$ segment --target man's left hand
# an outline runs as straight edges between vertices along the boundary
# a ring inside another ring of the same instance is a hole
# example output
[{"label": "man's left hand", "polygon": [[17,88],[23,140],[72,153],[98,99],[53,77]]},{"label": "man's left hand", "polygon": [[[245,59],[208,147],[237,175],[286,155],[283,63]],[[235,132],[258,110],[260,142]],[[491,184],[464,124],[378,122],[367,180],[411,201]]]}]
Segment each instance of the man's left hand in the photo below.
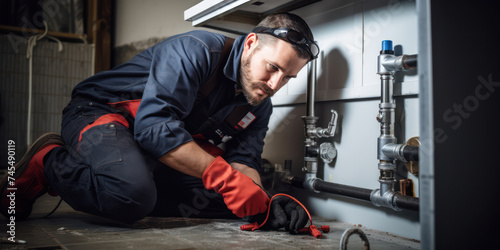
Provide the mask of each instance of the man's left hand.
[{"label": "man's left hand", "polygon": [[273,199],[270,208],[269,217],[267,222],[263,227],[263,229],[270,229],[275,230],[283,227],[287,230],[293,233],[297,233],[298,230],[303,228],[306,225],[309,218],[304,208],[296,202],[290,198],[283,196],[278,196]]}]

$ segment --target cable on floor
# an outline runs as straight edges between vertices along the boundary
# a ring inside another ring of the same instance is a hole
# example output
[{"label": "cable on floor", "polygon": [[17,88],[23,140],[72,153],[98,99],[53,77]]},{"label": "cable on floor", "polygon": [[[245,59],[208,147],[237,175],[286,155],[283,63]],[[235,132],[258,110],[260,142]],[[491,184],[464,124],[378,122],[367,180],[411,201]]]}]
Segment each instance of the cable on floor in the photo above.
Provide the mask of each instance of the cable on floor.
[{"label": "cable on floor", "polygon": [[291,199],[301,206],[304,209],[308,216],[310,221],[310,226],[302,228],[303,229],[298,230],[299,233],[306,232],[308,232],[316,238],[320,238],[322,235],[320,231],[321,228],[321,230],[326,233],[330,231],[330,230],[329,226],[320,226],[319,230],[313,223],[312,218],[309,212],[305,206],[295,198],[289,195],[280,193],[282,194],[277,194],[272,197],[269,203],[267,212],[265,220],[261,223],[256,222],[249,224],[242,225],[240,228],[245,231],[254,231],[264,226],[269,218],[269,216],[273,199],[279,196],[283,196],[287,197]]}]

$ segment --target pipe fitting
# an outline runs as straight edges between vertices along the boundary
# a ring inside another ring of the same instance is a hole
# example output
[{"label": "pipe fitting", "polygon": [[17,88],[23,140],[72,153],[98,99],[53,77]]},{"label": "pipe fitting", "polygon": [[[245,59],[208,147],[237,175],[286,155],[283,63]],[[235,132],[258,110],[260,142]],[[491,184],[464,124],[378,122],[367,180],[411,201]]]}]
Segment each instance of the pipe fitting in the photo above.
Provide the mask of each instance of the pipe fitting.
[{"label": "pipe fitting", "polygon": [[315,190],[314,185],[317,180],[321,180],[320,179],[316,177],[316,173],[306,173],[304,183],[303,181],[303,186],[305,190],[312,191],[316,193],[319,193],[319,191]]},{"label": "pipe fitting", "polygon": [[403,55],[399,56],[386,56],[381,63],[384,68],[391,72],[409,70],[407,69],[415,68],[417,65],[417,55]]},{"label": "pipe fitting", "polygon": [[385,146],[391,144],[395,144],[397,140],[394,136],[390,135],[381,135],[377,140],[378,144],[377,151],[377,159],[380,160],[389,161],[393,161],[395,157],[392,157],[386,154],[385,155],[384,148]]},{"label": "pipe fitting", "polygon": [[323,137],[332,137],[335,135],[336,125],[338,117],[338,113],[334,110],[332,109],[330,110],[331,114],[331,119],[329,123],[327,128],[316,128],[316,136],[320,138]]},{"label": "pipe fitting", "polygon": [[396,165],[391,161],[383,161],[383,160],[378,163],[378,169],[380,170],[380,174],[379,181],[381,180],[386,181],[390,181],[395,182],[394,175],[395,170],[396,172]]},{"label": "pipe fitting", "polygon": [[390,158],[401,160],[405,162],[406,162],[406,159],[404,159],[403,154],[403,150],[406,145],[402,144],[389,143],[382,146],[382,153],[386,156]]},{"label": "pipe fitting", "polygon": [[391,62],[395,58],[394,54],[380,54],[377,58],[377,74],[384,75],[394,74],[393,73],[393,71],[385,67],[384,62]]},{"label": "pipe fitting", "polygon": [[393,56],[385,57],[384,59],[381,63],[384,68],[391,72],[406,70],[404,62],[406,55],[398,56],[391,55]]},{"label": "pipe fitting", "polygon": [[309,173],[316,174],[317,172],[318,165],[317,162],[317,157],[304,157],[305,164],[302,170],[307,174]]},{"label": "pipe fitting", "polygon": [[304,122],[305,128],[305,132],[306,140],[313,140],[317,138],[328,137],[333,137],[335,133],[338,114],[335,110],[331,109],[331,113],[332,115],[329,123],[327,128],[316,127],[316,123],[318,119],[318,117],[310,116],[303,116],[302,118]]},{"label": "pipe fitting", "polygon": [[386,207],[391,208],[396,211],[401,211],[401,210],[396,204],[396,200],[395,198],[397,194],[398,193],[390,190],[384,192],[382,195],[379,189],[376,189],[371,192],[370,199],[373,204],[378,207]]},{"label": "pipe fitting", "polygon": [[312,146],[306,146],[305,151],[305,158],[308,158],[308,159],[308,161],[312,161],[314,160],[310,159],[309,158],[314,158],[319,156],[320,152],[320,147],[316,145]]},{"label": "pipe fitting", "polygon": [[382,152],[385,156],[405,162],[412,161],[418,161],[418,147],[416,146],[410,146],[405,144],[401,144],[389,143],[382,146]]},{"label": "pipe fitting", "polygon": [[[381,196],[382,195],[387,192],[390,191],[391,193],[394,189],[394,185],[396,181],[395,182],[394,176],[394,172],[392,171],[386,171],[385,173],[381,173],[382,176],[379,178],[380,186],[379,192]],[[385,174],[386,174],[389,176],[385,179],[381,178]]]},{"label": "pipe fitting", "polygon": [[314,146],[317,144],[316,139],[317,137],[315,132],[316,128],[316,123],[318,119],[318,117],[312,116],[303,116],[302,119],[304,123],[305,142],[305,146],[307,147]]},{"label": "pipe fitting", "polygon": [[320,144],[319,151],[319,155],[322,160],[326,163],[330,163],[335,159],[337,155],[337,151],[333,144],[328,142],[323,142],[325,143]]}]

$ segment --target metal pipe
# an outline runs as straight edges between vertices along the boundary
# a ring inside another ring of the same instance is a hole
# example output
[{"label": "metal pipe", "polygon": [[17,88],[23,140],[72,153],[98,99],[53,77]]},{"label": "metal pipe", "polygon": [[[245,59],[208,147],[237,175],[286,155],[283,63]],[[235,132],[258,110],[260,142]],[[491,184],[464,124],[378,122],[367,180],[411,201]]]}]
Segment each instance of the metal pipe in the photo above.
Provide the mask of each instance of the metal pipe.
[{"label": "metal pipe", "polygon": [[397,139],[394,135],[394,130],[395,110],[396,106],[393,99],[393,90],[394,72],[399,64],[392,47],[392,41],[386,40],[382,42],[382,50],[377,58],[378,64],[376,73],[380,75],[381,85],[381,100],[379,106],[379,113],[376,118],[380,124],[380,135],[378,138],[377,153],[377,157],[379,161],[378,167],[380,171],[379,181],[380,185],[380,189],[373,190],[370,199],[375,206],[380,206],[389,207],[395,210],[400,210],[394,202],[394,197],[398,193],[394,192],[395,174],[396,167],[395,162],[395,158],[391,157],[384,153],[383,148],[389,144],[395,144]]},{"label": "metal pipe", "polygon": [[405,57],[403,59],[403,64],[405,65],[405,69],[416,68],[417,66],[417,55],[404,55]]},{"label": "metal pipe", "polygon": [[339,195],[358,199],[368,201],[370,201],[370,195],[373,190],[361,188],[353,186],[338,184],[336,183],[326,182],[319,179],[314,182],[314,189],[318,191],[330,193]]},{"label": "metal pipe", "polygon": [[315,99],[316,79],[316,60],[311,60],[308,65],[309,69],[308,74],[307,88],[306,97],[306,102],[307,106],[306,115],[308,117],[314,117],[315,113],[314,107]]},{"label": "metal pipe", "polygon": [[[294,187],[308,190],[309,184],[315,192],[323,192],[342,196],[352,198],[369,202],[372,201],[372,193],[378,193],[379,189],[372,190],[353,186],[340,184],[329,182],[324,181],[318,178],[303,178],[295,176],[286,176],[280,181],[284,184]],[[398,207],[398,210],[405,209],[417,211],[419,210],[419,198],[410,196],[404,196],[399,193],[395,192],[391,194],[391,203]]]},{"label": "metal pipe", "polygon": [[[316,60],[312,60],[308,65],[308,77],[307,81],[306,102],[306,116],[301,117],[303,118],[305,129],[305,135],[306,139],[305,143],[306,147],[316,146],[316,139],[315,141],[316,136],[314,132],[316,131],[316,123],[319,117],[315,117],[315,112],[314,108],[315,102],[316,75]],[[307,157],[307,151],[306,154]]]},{"label": "metal pipe", "polygon": [[383,74],[380,76],[381,82],[381,103],[393,103],[393,76],[390,74]]},{"label": "metal pipe", "polygon": [[[396,143],[396,137],[394,136],[395,104],[393,98],[393,86],[394,72],[400,68],[390,68],[395,65],[400,65],[406,57],[396,58],[392,49],[392,41],[385,40],[382,44],[382,49],[378,59],[378,71],[381,81],[381,101],[377,118],[380,124],[380,135],[378,139],[378,154],[380,175],[379,179],[380,185],[380,189],[371,190],[362,188],[327,182],[316,177],[319,157],[330,161],[337,155],[333,151],[333,145],[321,148],[317,146],[316,138],[325,137],[334,137],[336,121],[338,116],[336,112],[332,109],[332,117],[327,129],[316,127],[316,122],[318,118],[314,116],[314,110],[316,79],[316,61],[311,61],[309,65],[306,99],[307,103],[306,116],[302,117],[305,128],[305,151],[303,172],[304,171],[307,179],[298,179],[298,177],[286,176],[280,181],[283,183],[315,192],[326,192],[367,201],[371,201],[376,206],[381,206],[393,208],[395,210],[401,210],[400,206],[418,210],[418,198],[400,198],[401,194],[394,192],[395,174],[396,167],[395,162],[395,158],[383,151],[385,145],[391,145]],[[416,61],[416,58],[411,57],[408,62],[411,66]],[[402,155],[412,156],[415,152],[407,152]],[[386,148],[386,151],[393,152],[398,150],[391,148]]]},{"label": "metal pipe", "polygon": [[[328,182],[326,182],[318,178],[314,178],[311,185],[315,191],[325,192],[342,196],[354,198],[366,201],[370,201],[370,195],[373,190],[346,185]],[[295,176],[287,176],[283,178],[282,183],[298,188],[307,189],[304,184],[312,180],[310,180]]]},{"label": "metal pipe", "polygon": [[407,161],[419,161],[419,148],[418,146],[414,146],[406,145],[403,149],[403,158]]},{"label": "metal pipe", "polygon": [[[302,117],[304,123],[305,139],[305,151],[303,171],[308,175],[315,177],[317,170],[318,158],[321,158],[325,162],[331,162],[336,156],[336,150],[333,144],[328,142],[324,142],[318,147],[317,138],[328,137],[333,137],[335,133],[336,123],[338,116],[337,112],[333,109],[331,110],[332,116],[327,128],[316,127],[317,118],[314,113],[316,80],[316,61],[314,60],[308,64],[309,72],[308,70],[307,93],[306,92],[307,106],[306,116]],[[307,189],[312,190],[312,186]]]},{"label": "metal pipe", "polygon": [[402,209],[406,209],[410,210],[419,211],[419,207],[420,201],[419,203],[419,198],[411,196],[407,196],[399,194],[398,194],[395,196],[395,200],[396,206]]}]

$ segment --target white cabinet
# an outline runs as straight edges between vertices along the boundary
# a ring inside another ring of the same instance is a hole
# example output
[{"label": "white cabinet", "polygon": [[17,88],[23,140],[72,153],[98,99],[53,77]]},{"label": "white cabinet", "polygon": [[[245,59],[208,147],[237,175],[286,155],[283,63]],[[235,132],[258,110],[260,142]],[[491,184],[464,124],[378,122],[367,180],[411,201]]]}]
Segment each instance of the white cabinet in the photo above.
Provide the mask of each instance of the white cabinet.
[{"label": "white cabinet", "polygon": [[191,21],[193,26],[198,27],[205,27],[238,34],[245,34],[251,31],[255,25],[259,23],[262,18],[271,13],[278,12],[285,12],[294,10],[321,0],[204,0],[196,5],[184,11],[184,20]]}]

